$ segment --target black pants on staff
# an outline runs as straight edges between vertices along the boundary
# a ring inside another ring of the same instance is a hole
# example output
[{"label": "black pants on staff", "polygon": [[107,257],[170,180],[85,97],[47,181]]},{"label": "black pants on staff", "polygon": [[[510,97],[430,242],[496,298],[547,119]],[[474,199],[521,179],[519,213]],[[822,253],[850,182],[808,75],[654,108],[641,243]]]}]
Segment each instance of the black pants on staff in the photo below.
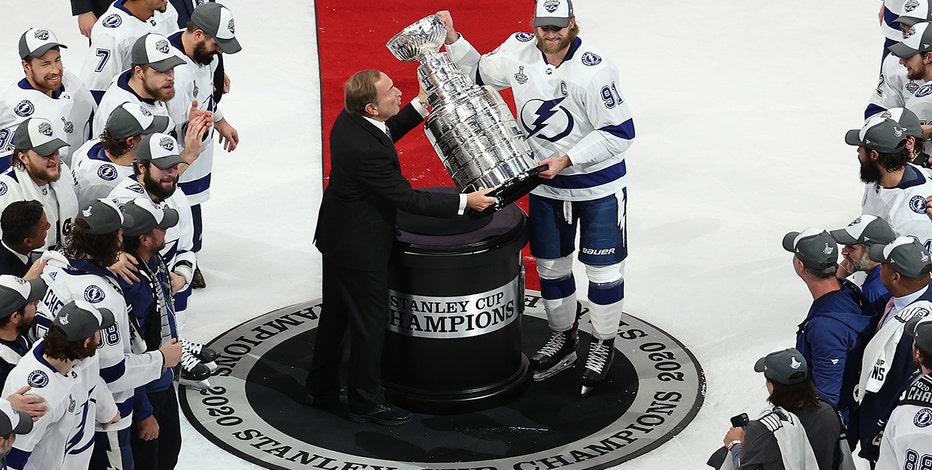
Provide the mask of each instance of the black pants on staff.
[{"label": "black pants on staff", "polygon": [[316,397],[337,395],[340,389],[339,370],[342,361],[344,337],[349,330],[350,354],[347,381],[348,407],[350,412],[362,413],[386,401],[380,380],[381,372],[381,359],[388,313],[388,271],[360,271],[330,261],[325,257],[323,261],[323,307],[317,330],[317,336],[311,368],[307,383],[307,392]]},{"label": "black pants on staff", "polygon": [[138,436],[138,429],[134,422],[131,428],[131,443],[134,462],[136,470],[167,470],[174,469],[177,464],[182,442],[177,394],[173,385],[166,390],[157,392],[146,392],[153,409],[153,414],[159,426],[159,433],[158,438],[148,441],[141,440]]}]

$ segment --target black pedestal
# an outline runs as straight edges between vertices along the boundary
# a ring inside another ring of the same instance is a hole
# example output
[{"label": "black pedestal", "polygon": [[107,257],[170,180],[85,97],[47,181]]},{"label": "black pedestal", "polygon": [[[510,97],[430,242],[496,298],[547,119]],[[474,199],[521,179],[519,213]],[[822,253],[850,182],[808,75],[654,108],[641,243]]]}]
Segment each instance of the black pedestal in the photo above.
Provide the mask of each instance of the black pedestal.
[{"label": "black pedestal", "polygon": [[382,363],[383,371],[382,380],[389,400],[413,411],[436,414],[458,413],[497,406],[509,401],[522,391],[527,382],[527,359],[521,352],[521,319],[524,308],[524,270],[521,251],[528,239],[527,216],[518,206],[511,205],[490,216],[477,220],[464,217],[445,219],[399,214],[398,224],[401,231],[396,240],[390,283],[390,316]]}]

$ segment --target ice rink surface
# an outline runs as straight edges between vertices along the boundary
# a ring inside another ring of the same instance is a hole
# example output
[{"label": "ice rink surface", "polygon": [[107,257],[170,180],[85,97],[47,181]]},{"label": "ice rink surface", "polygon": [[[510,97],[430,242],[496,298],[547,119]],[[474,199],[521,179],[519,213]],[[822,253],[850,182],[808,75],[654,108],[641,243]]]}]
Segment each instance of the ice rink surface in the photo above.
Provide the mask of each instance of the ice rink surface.
[{"label": "ice rink surface", "polygon": [[[877,17],[880,1],[685,1],[577,0],[575,6],[583,36],[617,62],[622,74],[620,86],[633,112],[638,136],[627,156],[629,175],[628,230],[631,255],[627,261],[625,310],[668,331],[695,354],[706,373],[708,388],[703,409],[686,429],[656,450],[623,465],[624,469],[701,468],[727,431],[730,416],[746,411],[753,416],[765,406],[764,378],[752,371],[753,361],[774,349],[794,345],[796,326],[804,318],[811,299],[779,243],[786,232],[807,227],[842,228],[859,214],[861,192],[855,148],[843,144],[844,131],[860,127],[865,105],[876,84],[882,44]],[[206,342],[233,326],[262,313],[320,296],[320,256],[311,243],[322,188],[319,88],[313,3],[306,0],[253,1],[229,0],[243,52],[225,58],[233,90],[220,103],[225,115],[241,136],[240,146],[228,155],[220,151],[215,160],[212,198],[204,207],[204,247],[199,260],[209,287],[193,294],[186,336]],[[62,53],[66,68],[79,73],[86,49],[66,1],[6,0],[0,36],[0,87],[23,78],[15,48],[20,34],[30,26],[50,27],[69,48]],[[180,469],[256,468],[212,445],[185,423]],[[469,2],[457,0],[425,6],[424,16],[439,8],[469,9]]]}]

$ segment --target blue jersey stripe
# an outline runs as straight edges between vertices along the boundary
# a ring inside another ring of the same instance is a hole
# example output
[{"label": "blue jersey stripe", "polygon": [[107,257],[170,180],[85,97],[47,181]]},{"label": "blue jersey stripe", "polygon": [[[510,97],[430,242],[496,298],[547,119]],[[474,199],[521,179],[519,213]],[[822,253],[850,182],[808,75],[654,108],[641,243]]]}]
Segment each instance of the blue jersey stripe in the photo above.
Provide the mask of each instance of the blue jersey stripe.
[{"label": "blue jersey stripe", "polygon": [[120,362],[112,366],[105,368],[100,368],[100,376],[108,383],[114,382],[123,376],[125,372],[125,360],[121,360]]},{"label": "blue jersey stripe", "polygon": [[634,129],[633,119],[630,119],[618,125],[610,126],[606,126],[599,129],[601,131],[607,132],[619,138],[630,140],[635,137],[635,127]]},{"label": "blue jersey stripe", "polygon": [[211,175],[209,172],[206,176],[192,181],[179,183],[178,185],[186,195],[191,195],[203,192],[210,188]]},{"label": "blue jersey stripe", "polygon": [[593,173],[576,175],[558,175],[554,179],[542,182],[544,185],[556,188],[565,189],[578,189],[595,187],[615,181],[622,177],[626,174],[626,166],[624,160],[618,163]]}]

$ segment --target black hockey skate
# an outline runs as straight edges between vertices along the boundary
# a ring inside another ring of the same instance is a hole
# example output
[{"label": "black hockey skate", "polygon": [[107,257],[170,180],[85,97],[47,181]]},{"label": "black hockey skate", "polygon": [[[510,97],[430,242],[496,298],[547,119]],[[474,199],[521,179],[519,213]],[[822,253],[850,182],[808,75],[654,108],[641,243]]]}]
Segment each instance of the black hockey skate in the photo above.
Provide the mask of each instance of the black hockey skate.
[{"label": "black hockey skate", "polygon": [[208,379],[211,374],[211,370],[194,355],[183,350],[181,361],[181,370],[179,380],[179,384],[198,390],[202,390],[210,387]]},{"label": "black hockey skate", "polygon": [[530,359],[530,367],[533,371],[532,377],[534,381],[541,381],[553,376],[573,366],[577,358],[576,348],[579,342],[578,329],[574,327],[566,332],[553,332],[550,338]]},{"label": "black hockey skate", "polygon": [[605,380],[612,363],[615,352],[614,344],[614,338],[609,340],[598,340],[594,338],[590,344],[589,354],[586,361],[586,365],[582,374],[582,380],[581,397],[585,397],[591,393],[593,389]]},{"label": "black hockey skate", "polygon": [[193,342],[186,339],[181,340],[183,351],[188,353],[194,356],[208,368],[210,372],[213,372],[220,367],[215,363],[218,353],[202,344]]}]

